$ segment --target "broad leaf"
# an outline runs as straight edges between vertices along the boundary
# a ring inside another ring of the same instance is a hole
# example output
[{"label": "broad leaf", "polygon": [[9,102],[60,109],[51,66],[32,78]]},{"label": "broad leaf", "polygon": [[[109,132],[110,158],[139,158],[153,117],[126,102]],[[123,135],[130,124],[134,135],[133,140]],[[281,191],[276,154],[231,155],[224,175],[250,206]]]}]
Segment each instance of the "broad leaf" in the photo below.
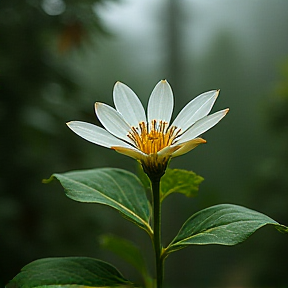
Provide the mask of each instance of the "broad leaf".
[{"label": "broad leaf", "polygon": [[131,282],[127,281],[116,268],[105,262],[96,259],[84,257],[68,257],[66,258],[47,258],[34,261],[22,268],[21,272],[14,277],[6,287],[9,288],[61,288],[108,287],[134,287]]},{"label": "broad leaf", "polygon": [[95,169],[69,172],[61,174],[53,174],[51,178],[57,178],[65,189],[66,195],[72,199],[80,202],[95,203],[103,204],[115,208],[126,218],[135,223],[140,227],[148,232],[150,236],[153,234],[152,229],[149,224],[150,214],[150,206],[145,190],[140,181],[135,175],[125,170],[112,168],[101,168]]},{"label": "broad leaf", "polygon": [[195,214],[186,221],[173,241],[166,249],[164,253],[167,254],[185,247],[192,244],[203,245],[210,244],[233,245],[243,242],[245,240],[258,229],[266,225],[272,225],[282,232],[288,232],[288,228],[285,226],[280,224],[269,217],[263,214],[247,208],[235,205],[227,204],[223,204],[210,207],[202,210]]},{"label": "broad leaf", "polygon": [[201,177],[194,173],[195,172],[179,169],[167,169],[165,175],[162,177],[161,182],[161,202],[166,197],[172,193],[176,193],[175,192],[184,194],[188,197],[193,197],[197,196],[198,191],[200,183],[205,179]]}]

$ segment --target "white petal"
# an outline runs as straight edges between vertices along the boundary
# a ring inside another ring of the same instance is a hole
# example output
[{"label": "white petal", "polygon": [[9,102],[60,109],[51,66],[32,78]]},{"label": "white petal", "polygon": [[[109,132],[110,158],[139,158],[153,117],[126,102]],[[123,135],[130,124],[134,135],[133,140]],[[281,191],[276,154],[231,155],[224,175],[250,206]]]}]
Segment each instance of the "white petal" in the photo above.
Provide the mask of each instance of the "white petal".
[{"label": "white petal", "polygon": [[147,111],[148,117],[148,123],[151,123],[151,120],[161,120],[166,122],[169,124],[172,114],[174,103],[172,90],[170,86],[166,80],[163,80],[159,82],[158,83],[153,90],[149,99]]},{"label": "white petal", "polygon": [[127,147],[131,147],[131,146],[123,141],[118,139],[112,135],[104,129],[95,125],[89,123],[78,121],[72,121],[67,123],[67,126],[74,132],[81,137],[90,142],[109,148],[116,146]]},{"label": "white petal", "polygon": [[182,129],[182,133],[184,132],[197,121],[207,115],[211,110],[219,93],[219,90],[211,90],[213,91],[206,92],[201,94],[188,103],[180,112],[177,116],[176,118],[171,125]]},{"label": "white petal", "polygon": [[137,127],[140,122],[145,122],[146,124],[146,118],[145,111],[139,99],[132,89],[131,89],[126,85],[120,82],[117,82],[114,87],[113,94],[114,103],[116,108],[118,112],[120,112],[127,123],[131,126]]},{"label": "white petal", "polygon": [[195,138],[191,140],[186,142],[179,145],[175,145],[178,147],[180,146],[180,148],[173,153],[172,152],[172,157],[175,157],[180,156],[187,153],[201,144],[206,143],[206,140],[205,140],[201,138]]},{"label": "white petal", "polygon": [[122,147],[116,146],[118,147],[110,147],[119,153],[123,154],[124,155],[128,156],[137,160],[143,160],[147,155],[143,153],[143,152],[130,146],[129,148],[127,147]]},{"label": "white petal", "polygon": [[99,120],[106,129],[109,132],[115,136],[131,143],[131,141],[127,136],[129,129],[130,131],[130,127],[127,123],[123,118],[121,114],[113,108],[107,105],[102,103],[96,102],[95,105],[95,111],[97,116]]},{"label": "white petal", "polygon": [[177,145],[173,145],[168,146],[157,152],[158,155],[164,157],[164,156],[167,157],[167,156],[169,157],[177,150],[181,147],[181,145],[175,146]]},{"label": "white petal", "polygon": [[211,128],[215,125],[228,113],[229,109],[225,109],[217,112],[208,116],[206,116],[198,121],[181,136],[176,144],[180,144],[193,139]]}]

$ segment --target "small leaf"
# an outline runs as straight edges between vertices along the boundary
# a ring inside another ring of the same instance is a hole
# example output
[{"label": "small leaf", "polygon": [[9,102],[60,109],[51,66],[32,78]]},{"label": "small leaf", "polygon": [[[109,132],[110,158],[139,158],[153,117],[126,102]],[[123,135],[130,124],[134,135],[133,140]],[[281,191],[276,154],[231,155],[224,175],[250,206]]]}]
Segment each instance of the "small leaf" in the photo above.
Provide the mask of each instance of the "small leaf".
[{"label": "small leaf", "polygon": [[72,199],[80,202],[95,203],[107,205],[116,209],[126,218],[136,224],[143,229],[147,231],[150,237],[153,233],[152,229],[149,224],[150,214],[150,204],[146,196],[146,192],[139,179],[133,174],[125,170],[112,168],[101,168],[95,169],[69,172],[61,174],[53,174],[51,178],[47,182],[54,178],[58,179],[65,190],[67,196]]},{"label": "small leaf", "polygon": [[282,232],[288,232],[288,228],[285,226],[280,224],[269,217],[263,214],[253,210],[240,206],[228,204],[221,204],[204,209],[195,214],[186,221],[175,238],[170,245],[166,248],[164,253],[167,254],[185,247],[192,244],[201,245],[213,244],[228,245],[234,245],[242,242],[245,240],[258,229],[266,225],[272,225]]},{"label": "small leaf", "polygon": [[164,175],[161,180],[161,202],[166,197],[172,193],[181,193],[187,196],[188,197],[193,197],[197,196],[198,191],[200,183],[205,179],[201,177],[194,173],[195,172],[179,169],[167,169],[165,174]]},{"label": "small leaf", "polygon": [[101,246],[106,249],[112,252],[130,264],[142,275],[143,279],[146,283],[146,284],[151,282],[152,281],[150,277],[148,276],[147,271],[148,270],[144,259],[143,255],[138,247],[132,242],[117,236],[111,235],[103,235],[100,239]]},{"label": "small leaf", "polygon": [[6,287],[9,288],[42,288],[46,287],[53,288],[78,288],[91,287],[89,288],[98,287],[134,287],[131,282],[127,281],[116,268],[109,264],[100,260],[86,257],[69,257],[65,258],[49,258],[37,260],[23,267],[20,273],[13,278]]}]

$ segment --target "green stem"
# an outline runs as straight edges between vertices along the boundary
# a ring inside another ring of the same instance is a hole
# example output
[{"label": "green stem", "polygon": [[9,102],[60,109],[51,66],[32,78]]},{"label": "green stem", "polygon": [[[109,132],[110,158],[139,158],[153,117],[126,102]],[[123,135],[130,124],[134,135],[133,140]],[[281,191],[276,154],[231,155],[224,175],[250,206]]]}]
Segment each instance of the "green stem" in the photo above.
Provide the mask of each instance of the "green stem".
[{"label": "green stem", "polygon": [[163,260],[161,256],[162,249],[161,238],[161,213],[160,192],[160,179],[156,181],[151,181],[152,183],[153,205],[153,217],[154,239],[154,248],[155,252],[156,268],[156,274],[157,288],[162,288],[163,276]]}]

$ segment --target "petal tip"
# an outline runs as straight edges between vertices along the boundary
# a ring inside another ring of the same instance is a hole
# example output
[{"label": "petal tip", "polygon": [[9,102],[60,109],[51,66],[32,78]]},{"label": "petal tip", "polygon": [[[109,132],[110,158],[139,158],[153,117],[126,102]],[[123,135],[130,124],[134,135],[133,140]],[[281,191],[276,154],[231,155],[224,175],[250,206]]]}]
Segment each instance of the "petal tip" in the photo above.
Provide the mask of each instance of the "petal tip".
[{"label": "petal tip", "polygon": [[195,145],[196,144],[203,144],[207,143],[207,140],[204,139],[200,137],[196,138],[194,140]]},{"label": "petal tip", "polygon": [[80,121],[69,121],[65,123],[71,130],[74,123],[75,126],[75,124],[78,125],[76,123]]},{"label": "petal tip", "polygon": [[198,142],[201,144],[203,144],[207,143],[207,140],[200,138],[203,140]]},{"label": "petal tip", "polygon": [[96,111],[102,103],[98,102],[97,103],[96,101],[94,105]]}]

